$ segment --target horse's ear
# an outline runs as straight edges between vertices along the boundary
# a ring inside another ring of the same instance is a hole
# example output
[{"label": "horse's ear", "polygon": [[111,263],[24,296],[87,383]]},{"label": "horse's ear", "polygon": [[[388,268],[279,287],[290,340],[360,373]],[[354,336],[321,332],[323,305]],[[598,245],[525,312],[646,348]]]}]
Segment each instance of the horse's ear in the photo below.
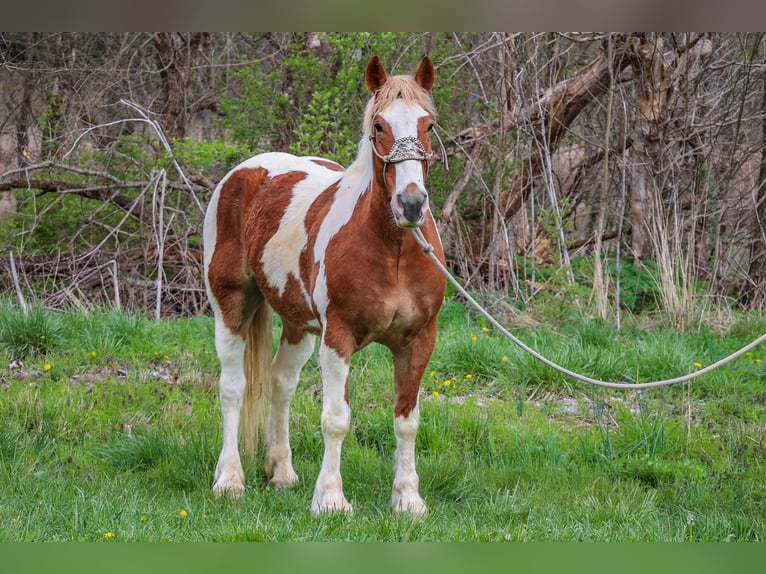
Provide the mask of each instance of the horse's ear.
[{"label": "horse's ear", "polygon": [[376,93],[385,83],[387,78],[385,70],[378,56],[374,55],[368,62],[366,70],[366,83],[368,88],[372,93]]},{"label": "horse's ear", "polygon": [[415,80],[421,87],[427,91],[430,91],[434,83],[435,73],[434,65],[428,56],[424,56],[421,61],[415,76]]}]

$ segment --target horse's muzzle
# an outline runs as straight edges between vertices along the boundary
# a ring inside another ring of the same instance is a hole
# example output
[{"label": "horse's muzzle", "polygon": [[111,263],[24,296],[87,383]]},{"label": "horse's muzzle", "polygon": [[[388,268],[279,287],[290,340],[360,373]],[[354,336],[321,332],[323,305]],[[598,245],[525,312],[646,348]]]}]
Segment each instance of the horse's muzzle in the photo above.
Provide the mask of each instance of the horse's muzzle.
[{"label": "horse's muzzle", "polygon": [[421,188],[415,184],[410,184],[401,192],[395,194],[392,202],[392,206],[395,218],[398,225],[405,228],[418,227],[424,222],[426,213],[428,209],[428,194]]}]

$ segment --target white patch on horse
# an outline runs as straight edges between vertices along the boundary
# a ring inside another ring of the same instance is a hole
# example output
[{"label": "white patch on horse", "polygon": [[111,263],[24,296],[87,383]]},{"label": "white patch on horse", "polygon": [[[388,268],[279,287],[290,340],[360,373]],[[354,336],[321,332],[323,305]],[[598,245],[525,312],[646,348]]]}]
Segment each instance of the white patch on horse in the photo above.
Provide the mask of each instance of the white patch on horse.
[{"label": "white patch on horse", "polygon": [[[418,137],[418,119],[429,114],[420,106],[397,99],[380,114],[391,127],[393,138],[397,140],[407,137]],[[421,190],[425,191],[422,165],[420,161],[402,161],[394,164],[396,176],[396,186],[395,193],[402,191],[411,183],[416,183]]]},{"label": "white patch on horse", "polygon": [[327,168],[310,160],[317,158],[298,157],[282,153],[265,154],[260,166],[268,170],[270,177],[290,172],[306,172],[306,177],[295,185],[292,191],[292,198],[282,217],[277,231],[265,245],[261,261],[264,272],[270,285],[278,290],[279,294],[283,296],[290,274],[298,281],[307,303],[309,298],[307,290],[300,280],[300,254],[307,245],[308,239],[305,223],[306,216],[312,204],[322,192],[339,179],[341,173]]},{"label": "white patch on horse", "polygon": [[313,293],[313,299],[324,325],[329,300],[326,271],[326,252],[332,238],[350,221],[360,197],[366,192],[368,182],[363,181],[363,172],[348,171],[339,186],[329,210],[320,227],[314,246],[314,261],[320,265]]},{"label": "white patch on horse", "polygon": [[420,419],[419,406],[416,405],[409,415],[394,417],[394,430],[396,439],[395,462],[395,473],[392,492],[392,510],[399,512],[409,512],[416,516],[424,515],[427,511],[426,505],[419,494],[419,478],[416,472],[415,457],[415,443]]}]

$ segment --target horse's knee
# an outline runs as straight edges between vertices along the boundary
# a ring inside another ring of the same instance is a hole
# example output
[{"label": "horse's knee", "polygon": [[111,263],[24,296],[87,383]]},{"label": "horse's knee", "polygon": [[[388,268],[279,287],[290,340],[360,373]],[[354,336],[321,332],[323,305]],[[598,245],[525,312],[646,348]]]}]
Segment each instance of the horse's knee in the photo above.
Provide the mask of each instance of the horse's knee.
[{"label": "horse's knee", "polygon": [[344,403],[336,408],[329,408],[324,410],[321,416],[321,426],[323,433],[326,437],[342,439],[347,433],[350,427],[350,408]]}]

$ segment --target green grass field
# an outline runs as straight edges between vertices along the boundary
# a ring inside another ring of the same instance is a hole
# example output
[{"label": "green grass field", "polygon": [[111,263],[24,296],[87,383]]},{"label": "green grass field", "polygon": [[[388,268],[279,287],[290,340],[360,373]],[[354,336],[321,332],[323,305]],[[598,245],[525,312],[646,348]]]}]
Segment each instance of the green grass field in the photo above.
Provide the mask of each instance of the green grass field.
[{"label": "green grass field", "polygon": [[[439,343],[422,385],[422,422],[418,438],[418,468],[429,515],[419,520],[389,510],[394,443],[392,427],[392,372],[386,349],[373,345],[354,356],[350,393],[353,425],[345,443],[342,467],[345,491],[355,513],[312,516],[309,507],[323,447],[319,426],[321,386],[315,359],[306,366],[292,411],[293,460],[301,481],[294,489],[279,492],[265,486],[260,459],[246,462],[248,492],[242,500],[213,497],[212,478],[221,438],[212,317],[158,321],[116,312],[89,313],[31,310],[27,315],[8,302],[0,304],[0,538],[5,541],[535,541],[761,541],[766,535],[766,488],[763,445],[766,426],[766,349],[758,348],[715,373],[688,385],[644,391],[607,391],[572,382],[526,356],[456,302],[447,302],[441,316]],[[719,359],[766,331],[766,318],[751,315],[738,318],[722,332],[705,327],[691,333],[631,324],[619,330],[603,322],[582,318],[513,332],[542,353],[575,370],[600,378],[636,382],[681,375]]]}]

